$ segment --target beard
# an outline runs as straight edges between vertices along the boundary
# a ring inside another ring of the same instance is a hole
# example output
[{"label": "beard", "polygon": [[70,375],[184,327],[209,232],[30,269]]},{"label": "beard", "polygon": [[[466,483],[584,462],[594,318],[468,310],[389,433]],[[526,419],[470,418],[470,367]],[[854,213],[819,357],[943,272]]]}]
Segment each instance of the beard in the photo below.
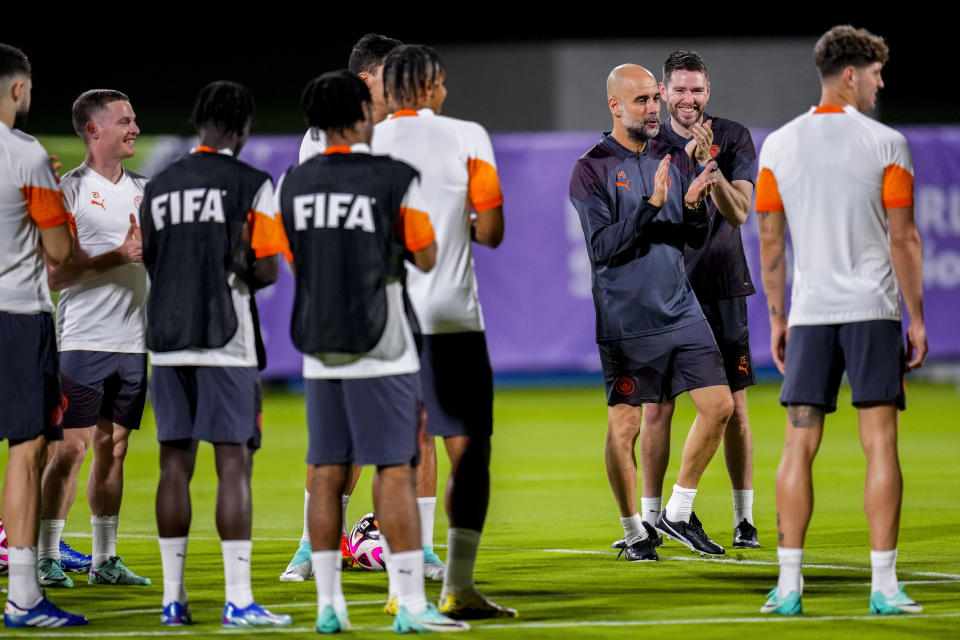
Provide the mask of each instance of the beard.
[{"label": "beard", "polygon": [[655,129],[651,131],[646,126],[644,122],[638,127],[624,127],[631,140],[639,144],[645,144],[659,133],[659,126]]},{"label": "beard", "polygon": [[24,130],[28,120],[29,110],[19,110],[15,112],[13,128],[18,129],[22,131]]}]

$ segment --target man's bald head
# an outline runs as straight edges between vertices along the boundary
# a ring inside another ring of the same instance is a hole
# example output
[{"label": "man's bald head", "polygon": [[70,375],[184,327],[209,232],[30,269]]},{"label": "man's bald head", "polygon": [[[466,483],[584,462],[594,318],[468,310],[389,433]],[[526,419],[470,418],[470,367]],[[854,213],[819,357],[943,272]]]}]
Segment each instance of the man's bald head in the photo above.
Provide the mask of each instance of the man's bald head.
[{"label": "man's bald head", "polygon": [[615,98],[622,101],[624,91],[630,92],[630,89],[648,85],[658,87],[657,80],[649,70],[639,65],[627,63],[615,67],[607,77],[607,90],[608,98]]},{"label": "man's bald head", "polygon": [[616,67],[611,71],[607,79],[608,104],[613,118],[613,137],[629,148],[643,149],[647,141],[657,135],[659,131],[660,94],[658,82],[652,73],[642,66],[631,64],[624,64]]}]

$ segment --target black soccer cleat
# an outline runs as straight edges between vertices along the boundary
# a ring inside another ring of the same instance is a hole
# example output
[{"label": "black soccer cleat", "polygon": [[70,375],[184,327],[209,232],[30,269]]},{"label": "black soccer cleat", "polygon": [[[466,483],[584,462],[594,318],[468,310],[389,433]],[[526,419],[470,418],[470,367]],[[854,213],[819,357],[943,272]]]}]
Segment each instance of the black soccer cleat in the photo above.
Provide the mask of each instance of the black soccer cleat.
[{"label": "black soccer cleat", "polygon": [[[663,538],[652,525],[651,525],[644,520],[643,525],[647,532],[655,541],[655,547],[661,547],[663,544]],[[626,538],[621,538],[611,543],[611,548],[616,550],[623,549],[626,545]]]},{"label": "black soccer cleat", "polygon": [[641,562],[639,561],[654,562],[659,561],[659,556],[656,550],[655,540],[649,535],[633,544],[622,547],[618,555],[618,559],[623,555],[628,562]]},{"label": "black soccer cleat", "polygon": [[695,552],[710,556],[725,556],[724,548],[710,539],[705,533],[700,522],[695,515],[691,512],[690,522],[686,523],[682,521],[673,522],[666,519],[664,510],[660,515],[657,521],[656,529],[666,536],[683,544]]},{"label": "black soccer cleat", "polygon": [[738,548],[756,549],[760,547],[757,536],[757,529],[744,518],[736,527],[734,532],[733,547]]}]

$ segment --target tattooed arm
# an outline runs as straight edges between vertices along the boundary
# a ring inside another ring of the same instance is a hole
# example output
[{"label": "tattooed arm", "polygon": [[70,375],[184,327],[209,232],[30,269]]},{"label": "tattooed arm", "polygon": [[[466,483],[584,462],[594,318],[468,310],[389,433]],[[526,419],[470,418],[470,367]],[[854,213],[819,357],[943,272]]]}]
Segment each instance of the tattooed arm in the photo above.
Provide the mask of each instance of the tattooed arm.
[{"label": "tattooed arm", "polygon": [[758,211],[763,286],[767,301],[771,327],[771,351],[774,362],[780,372],[784,373],[784,355],[788,331],[785,309],[785,241],[786,219],[783,211]]}]

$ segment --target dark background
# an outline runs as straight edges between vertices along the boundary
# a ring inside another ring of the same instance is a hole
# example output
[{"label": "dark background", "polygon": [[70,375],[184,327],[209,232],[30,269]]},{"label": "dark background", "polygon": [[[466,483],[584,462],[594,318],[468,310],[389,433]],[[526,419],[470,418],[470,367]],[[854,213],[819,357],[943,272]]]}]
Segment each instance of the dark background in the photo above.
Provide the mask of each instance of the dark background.
[{"label": "dark background", "polygon": [[[757,8],[757,14],[744,5],[734,11],[717,6],[704,9],[685,2],[683,12],[664,11],[663,5],[637,4],[582,13],[550,11],[548,7],[499,9],[487,5],[475,15],[456,17],[467,7],[448,4],[436,9],[397,4],[383,10],[368,9],[369,16],[330,10],[317,2],[308,10],[269,4],[270,17],[245,16],[239,5],[197,5],[179,11],[168,5],[152,16],[158,5],[77,7],[77,15],[69,20],[32,10],[0,10],[0,40],[21,47],[31,59],[34,69],[33,105],[27,130],[35,134],[70,134],[69,107],[78,93],[94,87],[119,89],[130,95],[144,133],[191,134],[188,116],[199,88],[215,79],[232,79],[250,87],[257,102],[255,133],[296,132],[304,129],[298,106],[300,91],[308,80],[324,71],[345,67],[352,44],[367,31],[383,33],[405,41],[435,45],[442,55],[445,47],[496,42],[540,42],[556,40],[675,38],[682,47],[684,36],[721,39],[788,37],[816,37],[834,24],[848,23],[864,27],[886,38],[892,53],[884,72],[886,87],[881,93],[883,120],[895,124],[960,121],[955,57],[946,55],[960,40],[947,24],[945,17],[905,11],[892,15],[837,11],[828,17],[806,15],[828,11],[823,5],[785,4],[782,12],[801,14],[782,18],[766,17],[778,7]],[[63,12],[51,9],[47,13],[58,16]]]}]

